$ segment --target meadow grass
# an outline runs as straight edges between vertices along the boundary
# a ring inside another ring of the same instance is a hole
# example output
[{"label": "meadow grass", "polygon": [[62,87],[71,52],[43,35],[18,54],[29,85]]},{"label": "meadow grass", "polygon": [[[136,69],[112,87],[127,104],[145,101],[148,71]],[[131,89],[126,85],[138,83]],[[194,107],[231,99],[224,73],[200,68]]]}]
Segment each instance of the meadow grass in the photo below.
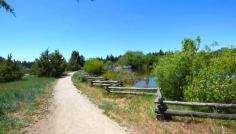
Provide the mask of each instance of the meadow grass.
[{"label": "meadow grass", "polygon": [[[116,121],[121,125],[126,127],[135,133],[140,134],[153,134],[157,133],[164,134],[180,133],[187,134],[192,133],[197,134],[208,133],[212,133],[216,134],[224,132],[229,134],[236,132],[236,122],[232,121],[226,121],[209,119],[189,118],[176,117],[171,121],[160,121],[156,120],[155,107],[156,107],[155,103],[155,96],[136,95],[132,95],[110,94],[103,88],[99,87],[90,87],[90,83],[82,82],[83,80],[79,73],[75,73],[72,79],[75,86],[90,98],[91,101],[96,104],[99,108],[103,110],[105,114]],[[176,107],[172,106],[172,108],[181,109],[181,107]],[[188,107],[184,109],[189,109]]]},{"label": "meadow grass", "polygon": [[26,126],[33,121],[33,118],[35,118],[35,114],[37,114],[45,110],[42,110],[45,106],[47,98],[49,98],[52,92],[52,88],[53,82],[56,80],[53,78],[47,78],[32,76],[27,76],[21,80],[12,82],[4,83],[0,83],[0,133],[12,133],[19,132],[21,128]]}]

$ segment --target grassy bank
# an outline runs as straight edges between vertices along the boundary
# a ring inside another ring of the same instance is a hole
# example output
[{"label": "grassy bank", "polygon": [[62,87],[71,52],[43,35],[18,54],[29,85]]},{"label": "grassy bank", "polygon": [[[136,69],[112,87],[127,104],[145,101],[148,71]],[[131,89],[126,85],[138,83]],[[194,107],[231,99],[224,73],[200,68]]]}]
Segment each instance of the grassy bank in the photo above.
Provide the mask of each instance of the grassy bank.
[{"label": "grassy bank", "polygon": [[179,118],[175,118],[171,121],[165,122],[161,122],[156,120],[156,114],[154,113],[155,107],[154,101],[156,97],[152,96],[135,96],[129,95],[109,94],[102,88],[90,87],[88,83],[84,82],[82,84],[80,74],[76,73],[73,77],[73,81],[75,85],[79,89],[91,99],[91,101],[95,103],[99,108],[104,110],[104,113],[121,124],[127,127],[132,131],[139,134],[166,133],[181,133],[185,134],[194,133],[198,134],[205,133],[220,133],[225,132],[232,133],[236,132],[236,127],[235,129],[236,124],[235,122],[227,121],[216,120],[206,119]]},{"label": "grassy bank", "polygon": [[113,80],[119,80],[123,82],[125,83],[123,84],[130,85],[131,85],[135,83],[135,81],[142,79],[148,76],[146,75],[148,74],[142,73],[138,73],[126,71],[122,72],[107,71],[102,75],[106,78]]},{"label": "grassy bank", "polygon": [[0,83],[0,133],[4,133],[11,132],[9,133],[19,132],[20,128],[24,127],[28,125],[42,114],[47,109],[48,99],[45,99],[50,97],[52,92],[52,88],[53,82],[56,80],[53,78],[41,78],[34,76],[27,76],[21,80],[13,82],[5,83]]}]

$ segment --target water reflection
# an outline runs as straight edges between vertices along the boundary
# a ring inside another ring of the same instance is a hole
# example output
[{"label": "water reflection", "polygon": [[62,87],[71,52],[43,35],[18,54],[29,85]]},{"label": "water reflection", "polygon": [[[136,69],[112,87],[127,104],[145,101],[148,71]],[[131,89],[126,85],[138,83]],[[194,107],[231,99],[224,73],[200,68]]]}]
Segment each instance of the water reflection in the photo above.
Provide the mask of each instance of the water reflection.
[{"label": "water reflection", "polygon": [[154,88],[158,87],[157,82],[157,78],[153,76],[150,76],[147,80],[147,77],[145,80],[145,78],[142,80],[138,80],[140,81],[135,82],[133,86],[138,87],[153,88]]}]

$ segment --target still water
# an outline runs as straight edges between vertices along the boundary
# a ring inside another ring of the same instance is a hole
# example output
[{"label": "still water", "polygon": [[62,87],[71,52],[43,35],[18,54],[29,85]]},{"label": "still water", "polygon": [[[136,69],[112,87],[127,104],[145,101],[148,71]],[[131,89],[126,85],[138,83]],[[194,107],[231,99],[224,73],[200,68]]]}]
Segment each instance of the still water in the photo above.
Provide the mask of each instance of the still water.
[{"label": "still water", "polygon": [[139,80],[136,82],[135,82],[133,86],[138,87],[153,88],[154,88],[158,87],[157,80],[157,78],[153,76],[151,76],[147,79]]}]

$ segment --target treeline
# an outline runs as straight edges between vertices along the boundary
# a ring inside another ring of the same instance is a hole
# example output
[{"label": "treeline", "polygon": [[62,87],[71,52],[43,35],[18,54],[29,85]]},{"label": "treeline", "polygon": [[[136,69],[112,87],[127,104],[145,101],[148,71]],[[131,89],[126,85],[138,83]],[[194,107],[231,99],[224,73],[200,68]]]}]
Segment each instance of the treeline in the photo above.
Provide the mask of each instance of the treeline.
[{"label": "treeline", "polygon": [[33,74],[41,77],[60,77],[66,71],[75,71],[80,69],[84,66],[85,60],[85,59],[82,54],[81,56],[78,51],[73,51],[69,60],[67,64],[67,62],[61,53],[57,50],[51,53],[47,50],[41,54],[39,58],[35,59],[35,61],[34,62],[30,62],[24,61],[23,62],[14,60],[10,54],[7,58],[7,59],[0,57],[0,82],[6,82],[20,79],[27,73]]},{"label": "treeline", "polygon": [[124,55],[114,56],[112,54],[107,56],[106,58],[93,58],[89,59],[87,65],[85,62],[85,67],[84,69],[90,73],[98,74],[102,74],[104,71],[105,70],[111,70],[117,67],[119,67],[130,68],[132,71],[142,73],[149,73],[154,69],[158,62],[159,58],[165,55],[171,54],[173,52],[165,52],[161,50],[158,52],[156,52],[144,54],[143,52],[139,51],[127,51]]}]

